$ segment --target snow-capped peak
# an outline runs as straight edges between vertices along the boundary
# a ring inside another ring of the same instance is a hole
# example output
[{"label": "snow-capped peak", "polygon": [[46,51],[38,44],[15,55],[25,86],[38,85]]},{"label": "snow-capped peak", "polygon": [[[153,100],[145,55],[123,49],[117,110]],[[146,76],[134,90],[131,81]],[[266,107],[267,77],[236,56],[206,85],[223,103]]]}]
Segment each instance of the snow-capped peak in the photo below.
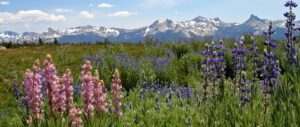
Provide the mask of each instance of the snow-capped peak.
[{"label": "snow-capped peak", "polygon": [[[139,41],[143,41],[147,35],[153,36],[154,38],[166,40],[170,39],[183,38],[199,38],[208,36],[219,37],[231,37],[240,36],[240,34],[248,33],[259,34],[263,31],[267,29],[269,20],[261,19],[255,15],[251,15],[249,19],[245,22],[241,24],[224,22],[219,18],[207,18],[200,16],[194,18],[194,19],[185,21],[177,22],[168,19],[161,21],[157,20],[150,25],[145,27],[135,29],[131,29],[110,28],[87,25],[83,26],[74,27],[63,30],[56,30],[49,28],[44,32],[40,33],[28,32],[21,33],[17,33],[10,31],[0,33],[0,40],[6,41],[21,42],[25,41],[32,42],[36,42],[40,38],[47,42],[51,42],[55,38],[59,39],[59,41],[66,42],[72,42],[76,41],[81,42],[93,42],[98,41],[104,38],[108,38],[117,41],[128,42],[132,41],[136,42]],[[275,29],[280,30],[276,32],[278,33],[284,31],[285,24],[285,20],[272,21]],[[298,27],[300,22],[295,22]]]},{"label": "snow-capped peak", "polygon": [[195,18],[194,17],[193,21],[200,22],[207,21],[208,19],[204,17],[200,16],[199,16]]}]

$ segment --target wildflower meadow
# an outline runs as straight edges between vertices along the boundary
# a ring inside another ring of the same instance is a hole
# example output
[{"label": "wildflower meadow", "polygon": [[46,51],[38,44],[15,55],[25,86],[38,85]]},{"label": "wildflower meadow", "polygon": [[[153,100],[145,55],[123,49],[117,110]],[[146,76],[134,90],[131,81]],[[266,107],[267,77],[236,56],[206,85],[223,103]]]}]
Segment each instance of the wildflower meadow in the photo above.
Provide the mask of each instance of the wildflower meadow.
[{"label": "wildflower meadow", "polygon": [[300,98],[299,29],[295,24],[296,14],[292,11],[298,6],[294,1],[288,0],[284,5],[288,10],[284,15],[286,22],[285,40],[273,40],[274,30],[272,21],[262,35],[257,36],[246,34],[237,39],[228,39],[224,38],[208,40],[199,40],[179,41],[167,43],[161,43],[151,40],[138,44],[124,44],[120,43],[104,44],[53,45],[49,44],[23,46],[0,52],[0,127],[7,127],[101,127],[203,127],[207,126],[220,127],[232,126],[237,127],[259,126],[268,127],[295,127],[300,126]]}]

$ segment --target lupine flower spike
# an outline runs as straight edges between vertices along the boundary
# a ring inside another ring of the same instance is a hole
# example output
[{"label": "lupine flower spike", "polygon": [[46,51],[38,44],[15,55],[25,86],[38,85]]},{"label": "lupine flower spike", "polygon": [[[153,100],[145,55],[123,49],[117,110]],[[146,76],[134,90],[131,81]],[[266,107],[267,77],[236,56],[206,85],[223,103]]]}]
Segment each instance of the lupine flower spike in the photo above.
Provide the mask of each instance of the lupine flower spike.
[{"label": "lupine flower spike", "polygon": [[99,74],[97,70],[96,70],[94,74],[94,91],[95,103],[95,107],[97,111],[101,111],[106,112],[108,111],[107,107],[106,98],[107,94],[105,93],[104,92],[105,84],[104,86],[104,81],[99,79]]},{"label": "lupine flower spike", "polygon": [[[258,69],[259,59],[258,61],[259,56],[258,52],[259,48],[256,46],[255,47],[255,42],[254,37],[251,37],[250,42],[251,43],[250,46],[249,50],[250,54],[250,56],[252,67],[252,82],[251,89],[253,93],[255,91],[253,91],[256,87],[255,85],[257,81],[259,76],[258,74],[259,68]],[[253,94],[252,92],[251,94]]]},{"label": "lupine flower spike", "polygon": [[82,113],[80,109],[79,109],[74,106],[69,110],[69,115],[71,119],[71,127],[83,127],[83,122],[80,116],[81,112]]},{"label": "lupine flower spike", "polygon": [[47,88],[48,102],[50,109],[51,107],[51,111],[53,114],[56,109],[55,108],[55,104],[57,101],[59,99],[55,97],[57,97],[58,87],[57,85],[59,81],[59,79],[57,75],[57,71],[55,66],[52,62],[52,58],[50,54],[49,53],[46,57],[46,59],[44,61],[44,67],[43,71],[44,79],[43,79],[45,83]]},{"label": "lupine flower spike", "polygon": [[17,101],[18,99],[19,101],[20,95],[20,91],[18,82],[17,75],[14,80],[14,88],[13,86],[14,95]]},{"label": "lupine flower spike", "polygon": [[74,105],[73,102],[74,104],[73,99],[73,79],[72,74],[70,70],[71,69],[67,69],[65,73],[62,78],[65,89],[66,102],[65,102],[66,104],[66,108],[68,112]]},{"label": "lupine flower spike", "polygon": [[116,68],[114,75],[113,73],[113,78],[111,88],[111,92],[113,96],[112,103],[114,106],[113,112],[119,116],[122,116],[123,114],[121,108],[122,108],[122,104],[120,100],[120,99],[124,97],[123,96],[121,93],[121,91],[122,87],[120,83],[121,83],[120,74],[118,70]]},{"label": "lupine flower spike", "polygon": [[204,80],[203,91],[203,101],[205,102],[207,100],[208,96],[209,85],[210,79],[212,76],[212,72],[211,68],[212,68],[211,64],[212,58],[210,58],[213,53],[213,51],[210,45],[206,43],[205,46],[205,50],[201,52],[201,55],[205,56],[205,59],[201,62],[202,78]]},{"label": "lupine flower spike", "polygon": [[82,94],[84,98],[84,102],[85,106],[84,107],[84,111],[85,115],[89,118],[92,118],[94,114],[94,104],[93,106],[94,100],[94,88],[93,77],[90,71],[92,68],[90,61],[85,61],[85,63],[82,67],[81,76],[82,82],[81,86],[83,90],[83,92]]},{"label": "lupine flower spike", "polygon": [[266,114],[270,99],[271,94],[272,96],[273,90],[275,85],[278,84],[278,79],[280,75],[281,70],[279,66],[279,62],[277,59],[277,55],[272,52],[273,49],[277,47],[277,46],[276,42],[272,40],[272,36],[274,33],[274,31],[272,27],[272,23],[270,21],[269,30],[263,33],[266,35],[267,39],[264,43],[266,45],[266,49],[264,49],[264,57],[265,57],[262,62],[264,64],[261,69],[262,72],[261,77],[263,79],[262,83],[263,87],[262,93],[263,91],[264,107],[264,114]]},{"label": "lupine flower spike", "polygon": [[41,83],[40,65],[39,60],[36,60],[32,68],[34,70],[32,71],[31,72],[28,68],[25,73],[25,78],[23,82],[25,95],[25,100],[27,101],[29,110],[30,112],[29,118],[27,121],[30,125],[32,122],[36,122],[42,119],[43,119],[43,112],[42,107],[41,109],[42,104]]},{"label": "lupine flower spike", "polygon": [[216,57],[215,63],[216,63],[215,65],[216,73],[215,73],[218,84],[220,84],[219,86],[221,89],[223,93],[224,87],[225,71],[226,66],[226,62],[224,58],[226,49],[224,45],[223,44],[223,40],[219,40],[218,45],[217,43],[214,47],[216,52],[217,59]]},{"label": "lupine flower spike", "polygon": [[61,114],[61,117],[66,110],[66,92],[65,88],[66,88],[64,84],[63,83],[63,79],[59,78],[58,83],[56,86],[58,86],[52,91],[56,91],[55,98],[57,99],[55,103],[53,104],[55,104],[54,108],[55,106],[55,112],[56,110],[59,114],[60,116]]},{"label": "lupine flower spike", "polygon": [[235,75],[234,86],[234,91],[239,94],[240,100],[240,104],[243,105],[249,101],[248,94],[250,91],[248,87],[249,84],[246,77],[247,65],[246,67],[247,60],[246,56],[247,50],[245,46],[245,40],[244,36],[242,36],[239,42],[235,44],[236,48],[232,50],[233,56],[234,71]]},{"label": "lupine flower spike", "polygon": [[288,0],[285,5],[285,6],[289,8],[289,11],[283,14],[287,18],[285,26],[286,26],[286,31],[285,35],[287,39],[286,45],[285,43],[287,49],[286,50],[286,56],[287,60],[289,63],[298,65],[298,60],[296,48],[295,42],[296,40],[296,36],[293,35],[294,31],[296,30],[300,30],[298,27],[298,29],[294,28],[295,26],[295,22],[296,17],[295,13],[293,13],[292,9],[297,7],[297,4],[292,0]]}]

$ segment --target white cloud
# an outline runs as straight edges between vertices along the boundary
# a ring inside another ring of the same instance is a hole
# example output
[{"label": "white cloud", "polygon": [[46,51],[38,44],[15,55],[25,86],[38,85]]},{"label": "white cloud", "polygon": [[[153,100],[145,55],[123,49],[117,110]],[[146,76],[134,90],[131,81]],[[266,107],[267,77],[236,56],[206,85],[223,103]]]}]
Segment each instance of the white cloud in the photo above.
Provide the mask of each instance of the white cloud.
[{"label": "white cloud", "polygon": [[25,10],[21,10],[16,13],[4,12],[0,12],[0,25],[4,25],[16,23],[30,23],[47,22],[57,22],[66,20],[66,17],[62,15],[58,15],[52,14],[47,13],[40,10],[31,10],[23,11]]},{"label": "white cloud", "polygon": [[6,5],[10,4],[10,1],[0,1],[0,5]]},{"label": "white cloud", "polygon": [[24,24],[25,27],[27,28],[32,27],[28,24]]},{"label": "white cloud", "polygon": [[113,17],[126,17],[134,15],[135,15],[139,14],[135,12],[121,11],[120,11],[113,13],[108,15],[108,16]]},{"label": "white cloud", "polygon": [[101,3],[97,5],[99,6],[97,7],[102,8],[110,8],[114,6],[108,3]]},{"label": "white cloud", "polygon": [[79,16],[83,18],[90,18],[90,19],[95,17],[94,14],[91,13],[86,11],[81,11],[83,12],[80,12]]},{"label": "white cloud", "polygon": [[59,9],[55,9],[55,11],[61,13],[66,13],[74,11],[70,9],[57,8]]}]

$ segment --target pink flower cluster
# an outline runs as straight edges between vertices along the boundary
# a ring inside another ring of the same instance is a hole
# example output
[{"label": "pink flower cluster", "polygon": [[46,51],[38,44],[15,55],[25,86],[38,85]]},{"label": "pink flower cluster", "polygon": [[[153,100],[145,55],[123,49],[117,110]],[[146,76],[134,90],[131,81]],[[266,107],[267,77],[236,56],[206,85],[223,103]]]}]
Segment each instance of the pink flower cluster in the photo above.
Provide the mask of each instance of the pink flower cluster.
[{"label": "pink flower cluster", "polygon": [[89,118],[92,118],[94,114],[94,104],[93,106],[94,100],[94,86],[93,77],[90,71],[92,68],[90,61],[85,61],[85,63],[82,67],[81,77],[82,81],[81,88],[82,86],[83,92],[84,102],[85,106],[84,107],[84,111],[85,115]]},{"label": "pink flower cluster", "polygon": [[[33,71],[27,70],[25,74],[25,78],[23,81],[25,97],[30,113],[28,123],[32,123],[33,121],[37,121],[43,119],[43,115],[42,104],[43,104],[41,91],[43,82],[47,88],[47,95],[48,103],[52,115],[59,116],[64,120],[63,116],[66,111],[71,119],[71,127],[82,127],[83,125],[82,119],[80,118],[81,110],[75,106],[73,99],[73,78],[70,69],[67,69],[61,79],[57,74],[56,66],[52,63],[52,59],[51,55],[47,55],[44,61],[44,69],[40,69],[40,65],[37,59],[32,67]],[[94,108],[97,111],[108,112],[107,105],[108,105],[106,101],[107,95],[104,91],[105,87],[104,81],[99,79],[99,74],[97,70],[95,72],[93,76],[91,72],[92,66],[90,61],[85,61],[84,65],[82,66],[81,77],[82,82],[81,87],[83,89],[83,93],[84,106],[83,111],[87,118],[92,118],[94,114]],[[113,112],[117,114],[118,116],[122,116],[122,112],[121,108],[122,104],[119,99],[123,98],[121,92],[122,86],[120,85],[121,81],[119,72],[116,68],[112,81],[111,92],[113,96],[112,103],[114,105]]]},{"label": "pink flower cluster", "polygon": [[73,106],[73,84],[72,86],[73,81],[72,74],[70,70],[71,69],[67,69],[65,74],[63,75],[62,80],[64,81],[62,81],[65,87],[65,90],[66,102],[65,102],[67,110],[70,110]]},{"label": "pink flower cluster", "polygon": [[51,108],[51,112],[57,111],[59,108],[57,102],[58,104],[59,94],[58,96],[59,90],[59,84],[58,86],[59,81],[59,77],[57,75],[57,71],[55,66],[52,62],[52,58],[50,54],[49,53],[46,57],[45,61],[44,59],[44,64],[45,68],[43,70],[44,77],[44,81],[46,85],[47,89],[48,101],[49,107]]},{"label": "pink flower cluster", "polygon": [[105,87],[104,81],[99,79],[99,74],[97,70],[96,70],[94,74],[94,94],[95,102],[94,104],[97,111],[102,111],[106,112],[108,111],[107,106],[106,99],[107,93],[104,93],[103,90]]},{"label": "pink flower cluster", "polygon": [[123,96],[121,93],[122,86],[120,85],[121,81],[119,72],[116,68],[114,75],[113,73],[113,78],[111,88],[111,92],[113,96],[112,103],[115,107],[113,110],[113,112],[117,114],[118,116],[122,116],[123,114],[121,109],[122,105],[121,101],[119,100],[124,97]]},{"label": "pink flower cluster", "polygon": [[25,100],[27,101],[29,110],[32,114],[29,116],[28,123],[32,123],[33,120],[37,121],[42,119],[43,117],[43,111],[41,108],[42,103],[41,84],[41,80],[40,67],[39,60],[36,60],[32,68],[33,70],[34,71],[30,71],[28,68],[25,73],[25,78],[23,81],[25,96]]},{"label": "pink flower cluster", "polygon": [[81,112],[81,110],[77,108],[73,107],[69,110],[69,115],[71,119],[71,127],[83,127],[83,122],[80,116]]}]

